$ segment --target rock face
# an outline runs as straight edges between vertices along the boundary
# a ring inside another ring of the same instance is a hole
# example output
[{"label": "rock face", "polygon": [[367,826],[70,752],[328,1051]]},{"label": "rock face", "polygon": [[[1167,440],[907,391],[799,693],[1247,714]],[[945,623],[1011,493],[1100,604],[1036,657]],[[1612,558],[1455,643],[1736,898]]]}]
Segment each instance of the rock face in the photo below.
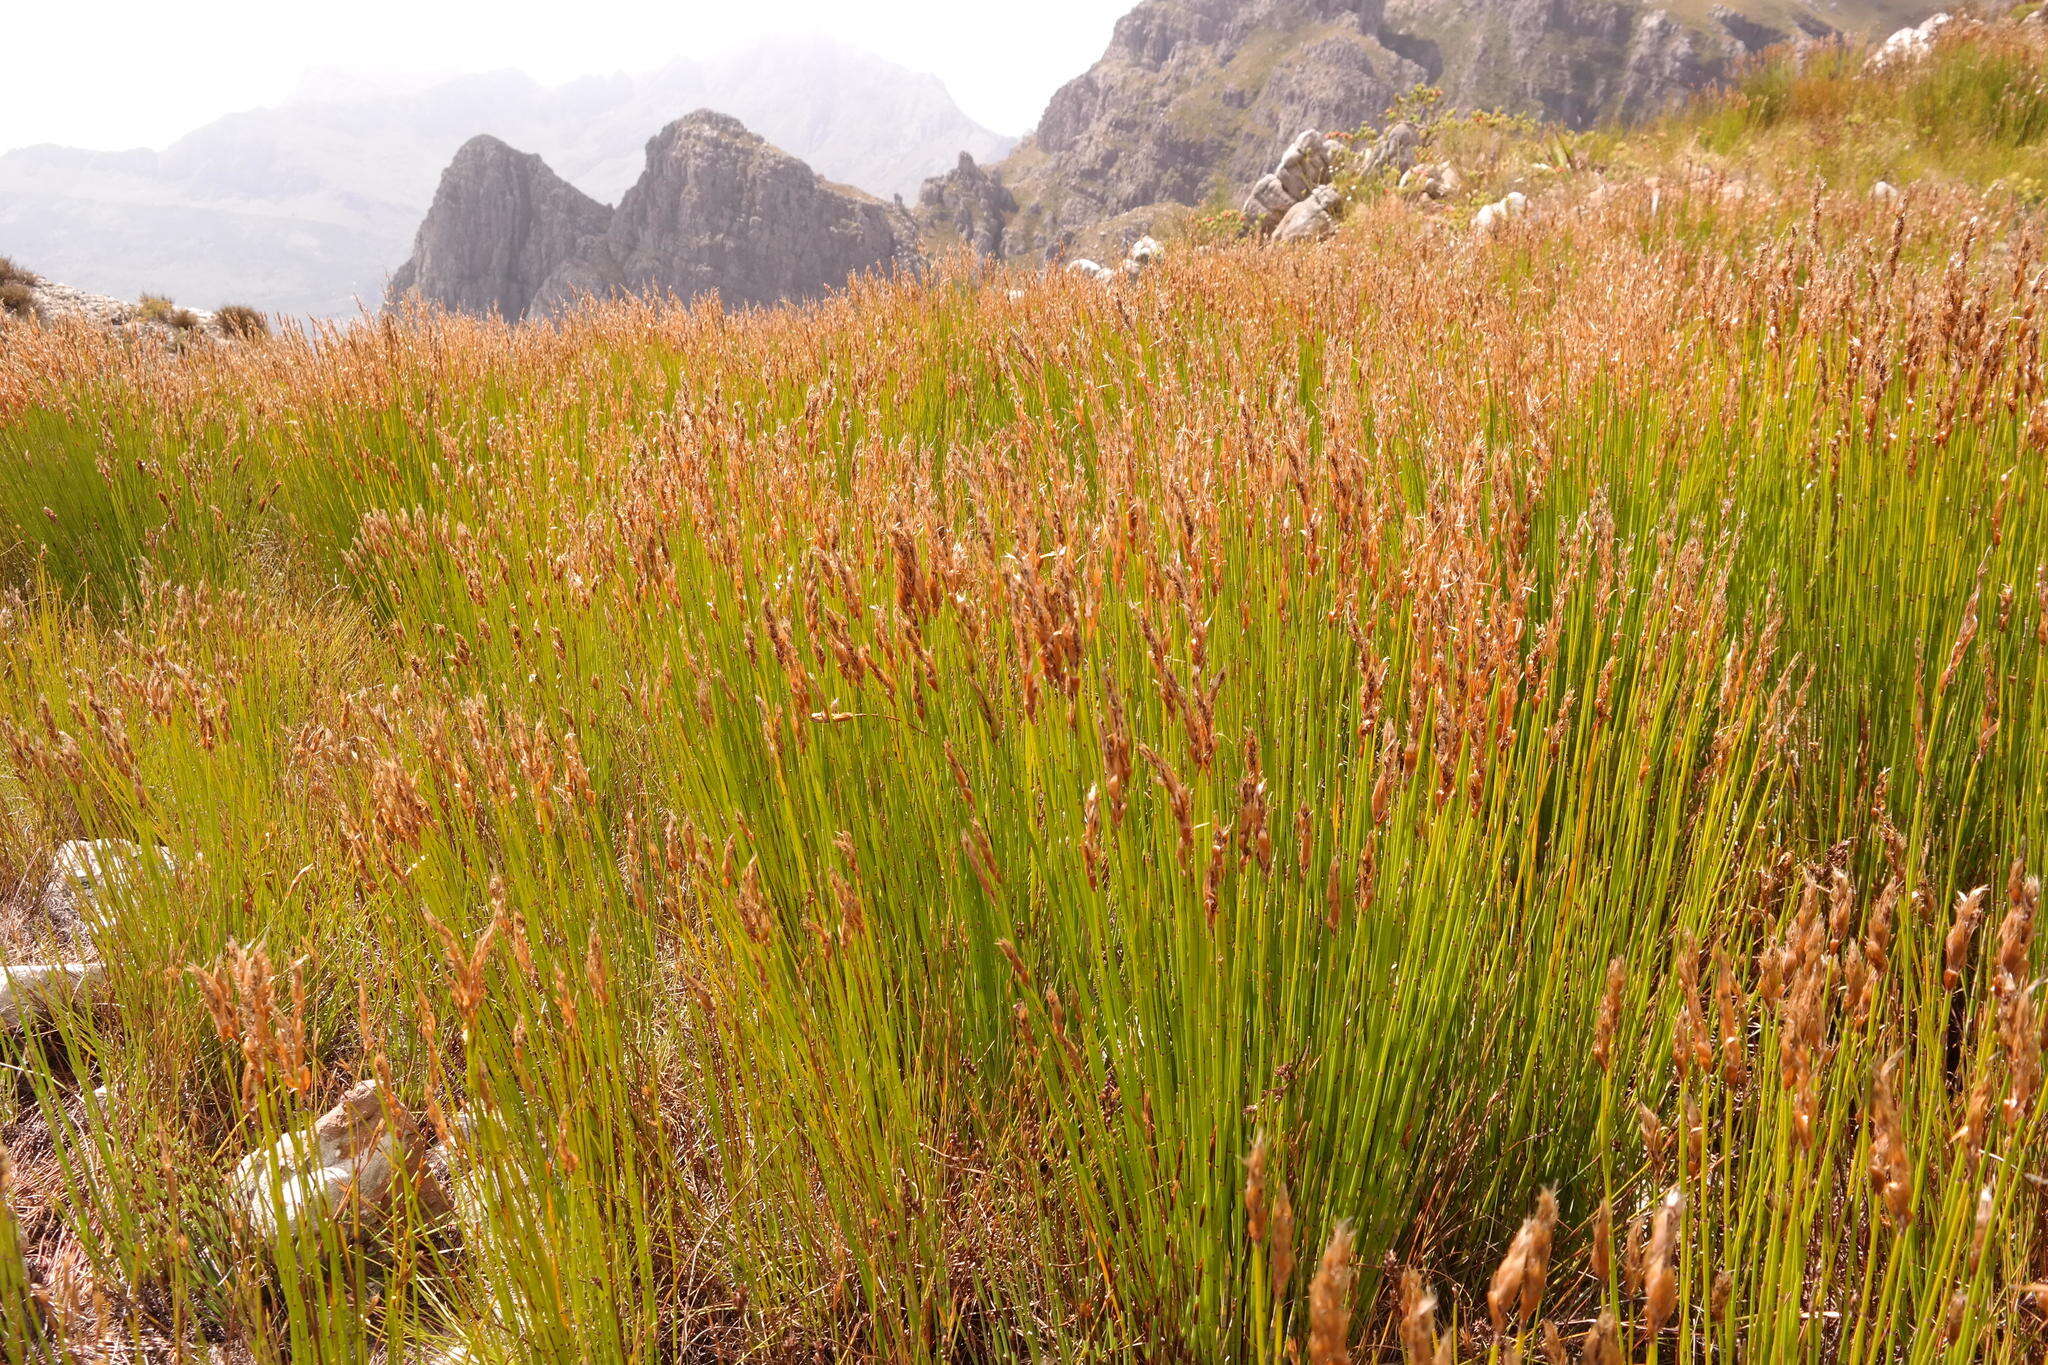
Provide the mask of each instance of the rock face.
[{"label": "rock face", "polygon": [[473,141],[450,167],[416,241],[414,256],[393,278],[390,302],[413,296],[460,311],[517,318],[554,313],[583,297],[667,293],[686,300],[714,291],[731,306],[756,305],[819,297],[859,273],[890,270],[916,262],[917,228],[906,211],[821,179],[804,163],[767,143],[730,117],[701,110],[667,126],[647,144],[644,172],[614,211],[585,199],[533,157],[484,139]]},{"label": "rock face", "polygon": [[[1046,259],[1115,250],[1193,206],[1239,202],[1303,126],[1344,132],[1383,121],[1392,98],[1421,83],[1441,86],[1451,107],[1499,109],[1580,126],[1649,116],[1726,74],[1741,57],[1770,45],[1849,30],[1884,32],[1914,5],[1907,0],[1742,0],[1677,13],[1638,0],[1144,0],[1118,22],[1108,49],[1094,67],[1056,92],[1036,130],[992,174],[1017,203],[1013,210],[979,199],[969,238],[994,255]],[[1302,196],[1268,192],[1253,219],[1273,226]],[[926,187],[936,200],[952,206],[962,198],[957,171]],[[1415,157],[1414,138],[1384,150],[1396,175]]]},{"label": "rock face", "polygon": [[[1683,22],[1667,9],[1623,0],[1388,0],[1386,19],[1391,45],[1415,58],[1452,106],[1467,108],[1498,108],[1584,127],[1609,119],[1628,121],[1651,116],[1726,75],[1742,57],[1777,43],[1832,35],[1838,24],[1803,4],[1758,11],[1768,17],[1753,17],[1721,4],[1695,22]],[[1855,19],[1838,6],[1827,13]]]},{"label": "rock face", "polygon": [[613,212],[553,173],[537,155],[517,151],[492,136],[477,136],[462,146],[445,172],[409,259],[394,275],[389,286],[392,299],[415,293],[458,311],[518,320],[553,273],[607,229]]},{"label": "rock face", "polygon": [[1008,189],[964,150],[954,171],[927,180],[919,195],[916,217],[921,228],[942,242],[950,235],[983,255],[1002,256],[1007,221],[1017,210],[1017,201]]},{"label": "rock face", "polygon": [[1380,42],[1381,0],[1146,0],[1117,23],[1109,49],[1097,65],[1055,93],[1037,129],[1002,166],[1002,178],[1021,206],[1004,233],[1006,255],[1054,256],[1100,221],[1131,214],[1131,235],[1140,235],[1139,210],[1162,204],[1197,205],[1224,195],[1230,201],[1268,169],[1301,127],[1352,128],[1379,117],[1394,96],[1423,79],[1423,69]]},{"label": "rock face", "polygon": [[534,301],[543,312],[559,308],[583,294],[667,292],[686,300],[715,290],[730,305],[755,305],[819,297],[859,273],[889,270],[915,261],[916,228],[905,211],[851,189],[824,182],[806,164],[751,133],[735,119],[703,109],[667,126],[648,145],[643,176],[622,200],[604,237],[554,272]]}]

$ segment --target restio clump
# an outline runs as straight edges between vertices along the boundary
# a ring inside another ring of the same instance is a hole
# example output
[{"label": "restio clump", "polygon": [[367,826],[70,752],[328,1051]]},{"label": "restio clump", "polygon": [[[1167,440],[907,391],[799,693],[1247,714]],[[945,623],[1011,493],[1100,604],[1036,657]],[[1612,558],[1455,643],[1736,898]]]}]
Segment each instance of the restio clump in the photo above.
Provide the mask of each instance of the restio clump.
[{"label": "restio clump", "polygon": [[0,281],[0,312],[12,317],[28,319],[40,316],[40,311],[34,289],[28,284],[17,280]]},{"label": "restio clump", "polygon": [[215,325],[223,336],[236,340],[256,340],[270,335],[271,327],[269,317],[246,304],[223,304],[213,315]]},{"label": "restio clump", "polygon": [[[608,299],[523,325],[414,308],[262,348],[165,345],[161,324],[10,328],[0,353],[0,796],[10,855],[47,854],[1,904],[0,1319],[44,1356],[335,1360],[825,1359],[933,1365],[994,1357],[1345,1362],[2034,1361],[2048,1320],[2039,844],[2048,788],[2048,288],[2025,168],[2048,154],[2010,70],[2048,66],[2048,32],[2001,21],[1944,31],[1922,60],[1866,74],[1863,51],[1795,55],[1654,129],[1576,137],[1437,123],[1423,165],[1454,160],[1466,186],[1441,200],[1345,170],[1344,229],[1313,247],[1102,236],[1085,280],[956,263],[775,309]],[[1471,217],[1517,193],[1529,206],[1482,239]]]}]

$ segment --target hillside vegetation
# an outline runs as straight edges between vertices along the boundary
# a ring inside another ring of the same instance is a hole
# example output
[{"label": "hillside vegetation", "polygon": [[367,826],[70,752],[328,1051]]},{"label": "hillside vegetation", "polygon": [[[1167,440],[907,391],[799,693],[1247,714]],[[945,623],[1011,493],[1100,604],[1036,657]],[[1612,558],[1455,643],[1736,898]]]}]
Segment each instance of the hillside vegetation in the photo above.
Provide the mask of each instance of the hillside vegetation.
[{"label": "hillside vegetation", "polygon": [[[0,884],[14,961],[65,954],[38,898],[51,848],[84,837],[163,849],[105,892],[101,985],[0,1038],[0,1359],[301,1361],[870,1360],[2011,1362],[2039,1359],[2048,1313],[2038,869],[2048,860],[2048,407],[2036,174],[2042,38],[2001,25],[1957,34],[1922,65],[1866,76],[1856,55],[1760,69],[1735,94],[1630,139],[1446,123],[1480,197],[1526,181],[1532,207],[1487,236],[1392,192],[1366,198],[1328,244],[1192,249],[1121,282],[961,272],[759,313],[617,303],[518,328],[425,313],[178,354],[71,325],[15,329],[0,350]],[[235,1168],[371,1080],[401,1161],[394,1191],[293,1221]]]}]

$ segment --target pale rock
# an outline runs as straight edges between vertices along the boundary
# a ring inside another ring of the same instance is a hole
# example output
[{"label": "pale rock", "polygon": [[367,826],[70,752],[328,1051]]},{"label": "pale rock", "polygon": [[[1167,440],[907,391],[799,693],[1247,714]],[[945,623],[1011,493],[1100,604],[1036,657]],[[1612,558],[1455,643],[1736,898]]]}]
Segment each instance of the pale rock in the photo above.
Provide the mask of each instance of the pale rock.
[{"label": "pale rock", "polygon": [[1901,190],[1886,181],[1880,180],[1873,184],[1869,196],[1874,200],[1886,203],[1895,203],[1902,198]]},{"label": "pale rock", "polygon": [[1516,191],[1482,207],[1473,217],[1472,228],[1482,235],[1490,234],[1512,218],[1518,216],[1526,209],[1528,202],[1526,195]]},{"label": "pale rock", "polygon": [[51,964],[0,966],[0,1028],[17,1028],[67,1008],[77,1008],[90,1003],[104,982],[105,965],[94,962],[63,962]]},{"label": "pale rock", "polygon": [[1430,199],[1441,199],[1453,196],[1463,189],[1464,183],[1461,176],[1449,162],[1437,162],[1418,165],[1403,173],[1395,186],[1399,191],[1419,194]]},{"label": "pale rock", "polygon": [[1381,134],[1367,153],[1361,166],[1362,173],[1369,175],[1382,170],[1397,174],[1411,168],[1414,164],[1423,140],[1421,129],[1406,121],[1400,121],[1392,125]]},{"label": "pale rock", "polygon": [[1115,277],[1115,272],[1092,259],[1078,258],[1069,262],[1066,268],[1069,273],[1083,276],[1104,282],[1112,281]]},{"label": "pale rock", "polygon": [[[94,935],[109,925],[112,905],[146,861],[144,849],[132,841],[116,839],[72,840],[60,845],[53,856],[41,897],[42,915],[56,927],[75,934]],[[163,872],[175,871],[175,862],[167,850],[158,848],[153,860]]]},{"label": "pale rock", "polygon": [[1332,187],[1326,185],[1318,187],[1285,215],[1272,234],[1272,240],[1277,243],[1321,240],[1336,232],[1335,210],[1342,204],[1342,196]]},{"label": "pale rock", "polygon": [[[1327,187],[1333,171],[1333,160],[1324,150],[1327,141],[1317,129],[1304,129],[1288,146],[1275,170],[1256,181],[1242,210],[1243,218],[1262,234],[1277,235],[1300,206],[1310,201],[1318,190]],[[1312,224],[1306,230],[1313,235],[1328,235],[1314,231],[1314,213],[1305,211],[1289,240],[1297,240],[1304,230],[1302,223]]]},{"label": "pale rock", "polygon": [[403,1153],[376,1080],[365,1080],[351,1089],[307,1129],[284,1135],[273,1146],[247,1155],[236,1167],[229,1184],[252,1231],[268,1240],[352,1210],[367,1215],[383,1212],[393,1194]]},{"label": "pale rock", "polygon": [[1268,173],[1255,182],[1241,210],[1244,220],[1262,234],[1268,234],[1297,200],[1287,192],[1277,174]]},{"label": "pale rock", "polygon": [[[1322,150],[1323,136],[1318,130],[1308,129],[1299,134],[1283,155],[1276,172],[1298,199],[1305,196],[1315,185],[1327,182],[1331,168]],[[1299,182],[1301,189],[1293,191],[1291,177]]]},{"label": "pale rock", "polygon": [[1952,21],[1952,15],[1940,11],[1917,25],[1896,30],[1885,39],[1866,61],[1866,69],[1875,71],[1916,64],[1931,56],[1937,34]]}]

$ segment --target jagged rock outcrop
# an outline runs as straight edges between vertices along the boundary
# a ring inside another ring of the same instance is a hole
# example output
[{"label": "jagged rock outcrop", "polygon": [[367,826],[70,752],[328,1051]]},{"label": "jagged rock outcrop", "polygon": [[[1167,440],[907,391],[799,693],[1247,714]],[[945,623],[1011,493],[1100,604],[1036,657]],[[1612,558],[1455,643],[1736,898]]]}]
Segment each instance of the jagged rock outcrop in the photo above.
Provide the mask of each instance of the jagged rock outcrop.
[{"label": "jagged rock outcrop", "polygon": [[926,180],[919,195],[916,216],[919,225],[939,243],[951,236],[985,256],[1002,256],[1006,223],[1017,210],[1017,202],[1008,188],[964,150],[954,171]]},{"label": "jagged rock outcrop", "polygon": [[1301,127],[1352,128],[1379,117],[1393,97],[1422,79],[1423,70],[1380,42],[1381,0],[1146,0],[1119,20],[1104,58],[1053,96],[1037,129],[1001,167],[1001,178],[1021,205],[1004,232],[1005,255],[1039,257],[1061,254],[1095,224],[1121,216],[1132,238],[1145,232],[1147,208],[1196,205],[1224,195],[1230,201],[1269,168]]},{"label": "jagged rock outcrop", "polygon": [[614,211],[571,186],[534,154],[517,151],[494,137],[482,135],[465,142],[444,172],[431,207],[416,236],[412,255],[391,278],[388,296],[394,300],[415,294],[461,312],[519,320],[554,273],[608,229]]},{"label": "jagged rock outcrop", "polygon": [[[1311,220],[1297,215],[1294,211],[1313,197],[1324,212],[1328,227],[1334,231],[1334,220],[1326,216],[1342,203],[1337,193],[1319,197],[1315,192],[1326,187],[1348,154],[1344,144],[1309,128],[1295,138],[1274,169],[1256,181],[1240,212],[1245,222],[1260,233],[1276,235],[1293,220],[1289,235],[1283,240],[1298,240],[1304,235],[1303,225]],[[1319,221],[1308,235],[1327,236]]]},{"label": "jagged rock outcrop", "polygon": [[409,261],[392,280],[391,303],[413,296],[467,313],[497,312],[509,318],[551,314],[583,298],[662,293],[686,300],[715,291],[730,306],[759,305],[818,297],[860,273],[892,270],[916,262],[918,230],[906,210],[821,179],[807,165],[751,133],[735,119],[703,109],[668,125],[647,144],[644,171],[614,211],[586,200],[534,158],[479,138],[450,166]]},{"label": "jagged rock outcrop", "polygon": [[[1094,67],[1056,92],[1035,132],[987,175],[1014,196],[1015,210],[983,209],[972,221],[976,243],[993,254],[1049,260],[1082,252],[1105,255],[1196,205],[1238,202],[1302,126],[1346,131],[1382,122],[1394,97],[1423,82],[1442,87],[1450,107],[1500,109],[1583,126],[1651,115],[1727,74],[1740,58],[1767,46],[1893,22],[1891,0],[1835,0],[1823,11],[1811,0],[1730,0],[1705,12],[1668,10],[1636,0],[1144,0],[1119,21],[1108,49]],[[1272,226],[1301,198],[1268,193],[1256,218]],[[1418,136],[1388,148],[1387,168],[1398,174],[1413,162]],[[961,196],[956,186],[935,182],[929,193],[949,205]]]}]

